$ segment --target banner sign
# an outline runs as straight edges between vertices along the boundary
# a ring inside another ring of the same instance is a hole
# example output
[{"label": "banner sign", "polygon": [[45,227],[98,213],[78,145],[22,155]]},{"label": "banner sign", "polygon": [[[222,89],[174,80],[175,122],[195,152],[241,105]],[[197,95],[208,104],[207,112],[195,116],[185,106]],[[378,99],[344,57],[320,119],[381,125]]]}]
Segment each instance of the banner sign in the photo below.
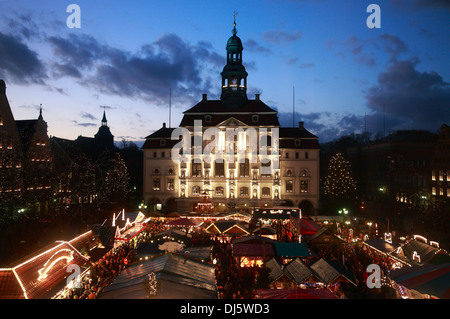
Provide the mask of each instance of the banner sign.
[{"label": "banner sign", "polygon": [[253,217],[257,218],[270,219],[288,219],[292,216],[293,217],[298,218],[299,216],[300,209],[290,208],[255,208],[253,211]]}]

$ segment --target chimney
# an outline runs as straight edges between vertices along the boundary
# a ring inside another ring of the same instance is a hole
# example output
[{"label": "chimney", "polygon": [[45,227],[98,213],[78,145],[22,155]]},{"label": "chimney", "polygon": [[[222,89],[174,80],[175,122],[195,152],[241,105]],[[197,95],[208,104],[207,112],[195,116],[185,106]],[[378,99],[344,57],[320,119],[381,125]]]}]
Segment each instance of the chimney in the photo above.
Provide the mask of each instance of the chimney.
[{"label": "chimney", "polygon": [[166,124],[167,123],[163,122],[163,128],[166,128]]},{"label": "chimney", "polygon": [[304,122],[303,121],[299,121],[299,127],[300,129],[304,129]]},{"label": "chimney", "polygon": [[260,99],[260,94],[258,93],[256,94],[255,95],[255,100],[259,101]]},{"label": "chimney", "polygon": [[207,94],[202,94],[202,101],[206,101],[207,99]]},{"label": "chimney", "polygon": [[4,80],[0,80],[0,94],[6,94],[6,85]]}]

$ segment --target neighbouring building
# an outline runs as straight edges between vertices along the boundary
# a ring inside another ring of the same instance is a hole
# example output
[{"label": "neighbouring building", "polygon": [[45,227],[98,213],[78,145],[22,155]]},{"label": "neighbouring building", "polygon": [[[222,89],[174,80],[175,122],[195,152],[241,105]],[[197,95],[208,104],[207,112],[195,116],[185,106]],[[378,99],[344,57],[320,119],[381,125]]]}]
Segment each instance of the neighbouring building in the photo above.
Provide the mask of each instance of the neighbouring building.
[{"label": "neighbouring building", "polygon": [[352,164],[358,171],[357,182],[359,194],[380,194],[389,195],[395,199],[398,203],[404,203],[408,205],[421,206],[426,206],[427,202],[426,198],[429,193],[432,156],[437,140],[437,135],[428,131],[416,130],[405,130],[392,132],[385,138],[368,143],[362,144],[356,147],[352,147],[348,149],[348,155]]},{"label": "neighbouring building", "polygon": [[437,143],[433,153],[432,161],[431,174],[431,195],[434,197],[445,201],[450,199],[450,127],[444,123],[440,128],[440,131]]},{"label": "neighbouring building", "polygon": [[[258,93],[252,100],[247,95],[247,75],[242,56],[243,47],[234,23],[233,34],[226,44],[227,62],[222,71],[222,92],[219,100],[212,100],[204,93],[200,102],[184,112],[179,128],[170,128],[164,123],[162,127],[147,137],[143,146],[144,156],[143,197],[150,210],[168,213],[175,212],[183,213],[195,211],[201,194],[207,194],[217,211],[232,210],[248,210],[254,207],[294,206],[302,208],[303,214],[312,215],[317,211],[319,199],[319,148],[318,137],[309,132],[300,121],[298,127],[281,127],[278,119],[277,112],[262,101]],[[176,162],[172,157],[172,149],[181,143],[178,134],[172,140],[172,134],[177,134],[181,129],[188,134],[181,141],[190,140],[190,145],[185,144],[180,155],[185,156],[185,161]],[[216,142],[211,157],[206,157],[203,151],[212,141]],[[221,150],[226,154],[228,149],[230,155],[224,159],[217,155]],[[208,129],[216,129],[214,137],[208,135]],[[236,133],[229,139],[227,133],[231,131]]]},{"label": "neighbouring building", "polygon": [[51,180],[53,171],[51,145],[47,132],[47,124],[43,118],[41,108],[37,119],[23,120],[15,120],[12,113],[6,94],[6,83],[1,79],[0,84],[0,191],[1,212],[11,217],[20,210],[27,208],[39,213],[44,213],[48,211],[48,206],[52,196]]}]

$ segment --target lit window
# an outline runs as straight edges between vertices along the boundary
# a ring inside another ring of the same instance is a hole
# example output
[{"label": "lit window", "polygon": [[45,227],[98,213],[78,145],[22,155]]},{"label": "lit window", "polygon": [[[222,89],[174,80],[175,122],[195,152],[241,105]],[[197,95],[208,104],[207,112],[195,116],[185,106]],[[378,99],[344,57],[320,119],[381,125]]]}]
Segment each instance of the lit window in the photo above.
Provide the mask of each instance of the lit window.
[{"label": "lit window", "polygon": [[240,190],[240,196],[249,196],[249,194],[248,187],[241,187]]},{"label": "lit window", "polygon": [[288,193],[292,193],[293,191],[293,181],[291,180],[287,181],[286,182],[286,192]]},{"label": "lit window", "polygon": [[300,191],[301,193],[305,193],[308,192],[308,182],[307,180],[304,180],[300,181]]},{"label": "lit window", "polygon": [[263,187],[262,190],[261,194],[263,198],[264,197],[270,197],[270,188],[268,187]]},{"label": "lit window", "polygon": [[432,187],[432,195],[436,195],[436,187]]},{"label": "lit window", "polygon": [[153,181],[153,190],[158,191],[160,190],[160,178],[154,178]]},{"label": "lit window", "polygon": [[192,195],[200,195],[200,187],[198,186],[193,186],[192,189]]},{"label": "lit window", "polygon": [[223,196],[224,194],[224,188],[220,186],[218,187],[216,187],[215,190],[215,195],[218,196]]},{"label": "lit window", "polygon": [[167,189],[170,191],[173,191],[174,189],[174,179],[168,179]]}]

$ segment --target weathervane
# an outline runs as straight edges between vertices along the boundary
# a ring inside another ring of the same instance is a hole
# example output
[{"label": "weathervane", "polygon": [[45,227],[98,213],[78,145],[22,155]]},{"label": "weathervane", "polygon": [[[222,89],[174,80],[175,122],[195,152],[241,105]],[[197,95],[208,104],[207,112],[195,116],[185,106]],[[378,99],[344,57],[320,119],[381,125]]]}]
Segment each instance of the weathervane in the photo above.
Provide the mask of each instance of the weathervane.
[{"label": "weathervane", "polygon": [[234,20],[233,27],[234,25],[232,32],[234,36],[237,32],[236,27],[236,17],[238,13],[239,12],[234,11]]}]

